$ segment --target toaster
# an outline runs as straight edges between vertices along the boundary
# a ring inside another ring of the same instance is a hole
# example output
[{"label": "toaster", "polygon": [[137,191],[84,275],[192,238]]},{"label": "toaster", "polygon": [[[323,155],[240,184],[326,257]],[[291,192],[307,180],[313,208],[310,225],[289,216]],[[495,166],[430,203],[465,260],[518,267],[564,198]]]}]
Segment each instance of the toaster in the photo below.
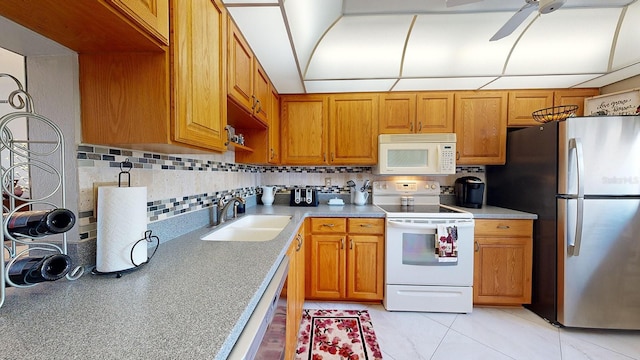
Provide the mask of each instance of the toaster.
[{"label": "toaster", "polygon": [[316,189],[308,188],[295,188],[291,190],[290,197],[290,206],[318,206],[319,203]]}]

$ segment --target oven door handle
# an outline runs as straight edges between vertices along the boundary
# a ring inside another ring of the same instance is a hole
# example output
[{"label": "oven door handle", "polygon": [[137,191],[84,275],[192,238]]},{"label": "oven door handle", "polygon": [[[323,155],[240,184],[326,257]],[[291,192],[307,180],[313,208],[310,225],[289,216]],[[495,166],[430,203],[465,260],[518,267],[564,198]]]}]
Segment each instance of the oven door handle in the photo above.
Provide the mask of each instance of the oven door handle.
[{"label": "oven door handle", "polygon": [[394,227],[402,228],[407,229],[415,229],[436,230],[437,228],[437,224],[423,223],[411,223],[394,220],[388,220],[388,225]]}]

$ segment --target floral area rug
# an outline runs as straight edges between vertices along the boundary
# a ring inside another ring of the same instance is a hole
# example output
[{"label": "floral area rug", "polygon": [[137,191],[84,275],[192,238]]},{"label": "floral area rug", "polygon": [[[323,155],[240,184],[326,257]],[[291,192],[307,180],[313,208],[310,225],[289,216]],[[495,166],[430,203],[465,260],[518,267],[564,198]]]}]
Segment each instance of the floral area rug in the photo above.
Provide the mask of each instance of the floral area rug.
[{"label": "floral area rug", "polygon": [[330,360],[337,359],[360,360],[378,360],[383,358],[378,345],[369,314],[366,310],[320,310],[304,309],[302,322],[298,336],[298,343],[296,351],[296,360]]}]

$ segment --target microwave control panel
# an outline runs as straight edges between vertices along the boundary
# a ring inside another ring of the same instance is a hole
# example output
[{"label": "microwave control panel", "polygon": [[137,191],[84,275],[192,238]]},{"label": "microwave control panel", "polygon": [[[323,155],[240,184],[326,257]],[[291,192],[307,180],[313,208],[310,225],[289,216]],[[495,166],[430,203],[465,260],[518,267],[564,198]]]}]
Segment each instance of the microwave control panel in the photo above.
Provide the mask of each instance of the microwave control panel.
[{"label": "microwave control panel", "polygon": [[440,170],[446,173],[455,173],[455,145],[442,145],[441,149]]}]

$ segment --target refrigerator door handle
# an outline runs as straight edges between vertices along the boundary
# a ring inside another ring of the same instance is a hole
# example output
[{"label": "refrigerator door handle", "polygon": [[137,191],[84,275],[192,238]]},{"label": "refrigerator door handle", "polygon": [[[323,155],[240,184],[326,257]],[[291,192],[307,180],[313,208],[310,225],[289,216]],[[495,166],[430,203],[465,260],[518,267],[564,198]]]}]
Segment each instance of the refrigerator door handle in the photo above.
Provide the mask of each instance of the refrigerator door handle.
[{"label": "refrigerator door handle", "polygon": [[582,181],[584,178],[584,162],[582,142],[581,142],[580,138],[571,138],[569,141],[569,160],[568,167],[570,172],[575,166],[576,173],[577,193],[577,198],[584,198],[584,185]]},{"label": "refrigerator door handle", "polygon": [[[568,254],[574,256],[579,256],[582,235],[583,221],[584,195],[584,185],[581,180],[584,178],[584,164],[582,146],[582,141],[578,138],[573,138],[569,140],[569,167],[572,168],[575,160],[577,179],[577,187],[578,191],[577,195],[576,222],[576,226],[575,233],[572,240],[568,245]],[[576,155],[571,156],[572,152]]]}]

